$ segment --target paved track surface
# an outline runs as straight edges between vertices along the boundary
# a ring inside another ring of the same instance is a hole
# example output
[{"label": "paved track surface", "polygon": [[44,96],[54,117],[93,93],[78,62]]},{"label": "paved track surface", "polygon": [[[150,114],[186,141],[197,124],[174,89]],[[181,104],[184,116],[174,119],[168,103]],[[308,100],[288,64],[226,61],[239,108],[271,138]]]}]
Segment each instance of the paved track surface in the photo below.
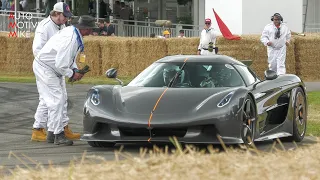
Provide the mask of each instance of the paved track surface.
[{"label": "paved track surface", "polygon": [[[68,165],[72,159],[81,157],[86,150],[86,155],[102,156],[107,160],[114,160],[114,150],[118,150],[120,146],[119,145],[114,148],[92,148],[85,142],[75,141],[73,146],[59,146],[42,142],[30,142],[32,125],[34,121],[34,115],[38,101],[38,96],[35,84],[15,83],[0,83],[0,138],[0,166],[5,166],[6,169],[12,169],[18,165],[21,167],[25,167],[24,163],[34,168],[36,163],[40,163],[43,165],[47,165],[51,163],[55,165]],[[68,96],[70,101],[70,109],[68,112],[70,119],[70,123],[71,129],[75,132],[82,132],[82,108],[84,99],[87,91],[92,85],[75,85],[73,86],[67,85]],[[132,154],[133,155],[138,155],[139,153],[140,146],[132,144],[129,144],[124,146],[123,150]],[[268,151],[271,149],[273,142],[269,141],[257,144],[258,149]],[[307,91],[320,91],[320,83],[314,82],[316,83],[307,83]],[[312,144],[315,143],[315,139],[307,136],[304,141],[297,146]],[[285,143],[285,149],[292,149],[296,147],[293,143]],[[152,147],[150,144],[143,144],[144,147]]]}]

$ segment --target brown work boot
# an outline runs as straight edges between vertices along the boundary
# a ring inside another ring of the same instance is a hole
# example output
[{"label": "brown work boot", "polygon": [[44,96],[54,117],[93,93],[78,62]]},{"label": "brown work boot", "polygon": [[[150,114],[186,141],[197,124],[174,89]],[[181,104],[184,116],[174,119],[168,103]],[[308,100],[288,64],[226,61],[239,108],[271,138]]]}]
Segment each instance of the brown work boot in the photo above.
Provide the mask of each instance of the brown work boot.
[{"label": "brown work boot", "polygon": [[32,136],[31,141],[46,141],[46,133],[44,128],[33,128],[32,131]]},{"label": "brown work boot", "polygon": [[70,130],[67,124],[64,128],[64,132],[67,139],[72,140],[79,140],[80,138],[80,133],[73,133],[71,130],[71,128]]}]

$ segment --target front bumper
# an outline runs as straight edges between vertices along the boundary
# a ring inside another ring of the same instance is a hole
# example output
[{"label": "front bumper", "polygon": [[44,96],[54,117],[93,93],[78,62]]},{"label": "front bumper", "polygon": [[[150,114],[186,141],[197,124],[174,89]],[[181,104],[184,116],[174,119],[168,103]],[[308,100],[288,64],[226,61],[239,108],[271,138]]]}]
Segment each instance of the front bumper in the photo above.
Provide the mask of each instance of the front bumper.
[{"label": "front bumper", "polygon": [[90,118],[90,120],[84,118],[85,132],[80,140],[85,141],[99,141],[119,143],[134,142],[161,142],[166,143],[170,142],[170,137],[176,137],[179,143],[212,144],[221,144],[221,141],[226,144],[235,144],[244,143],[240,135],[240,122],[235,123],[233,120],[222,122],[216,120],[217,124],[212,124],[213,120],[210,120],[211,124],[207,122],[198,122],[179,124],[160,124],[154,125],[149,128],[147,124],[133,124],[128,122],[126,123],[116,123],[105,119],[95,118]]}]

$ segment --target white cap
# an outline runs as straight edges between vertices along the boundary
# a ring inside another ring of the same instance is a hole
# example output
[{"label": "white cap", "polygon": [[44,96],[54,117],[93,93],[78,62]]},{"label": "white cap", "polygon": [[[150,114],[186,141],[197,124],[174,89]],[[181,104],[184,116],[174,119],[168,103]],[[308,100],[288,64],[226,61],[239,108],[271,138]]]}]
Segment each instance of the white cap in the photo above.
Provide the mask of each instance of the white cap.
[{"label": "white cap", "polygon": [[68,5],[69,4],[67,4],[63,2],[59,2],[55,4],[53,8],[53,11],[59,12],[63,13],[65,17],[70,17],[74,15],[70,12],[70,9]]}]

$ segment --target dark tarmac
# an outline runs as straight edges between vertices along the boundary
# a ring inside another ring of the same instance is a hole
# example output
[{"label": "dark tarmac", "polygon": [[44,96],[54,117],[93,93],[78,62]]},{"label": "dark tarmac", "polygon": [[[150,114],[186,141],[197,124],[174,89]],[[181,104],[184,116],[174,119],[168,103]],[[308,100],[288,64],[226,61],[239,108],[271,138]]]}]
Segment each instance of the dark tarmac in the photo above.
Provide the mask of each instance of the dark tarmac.
[{"label": "dark tarmac", "polygon": [[[74,141],[74,146],[65,146],[50,144],[43,142],[32,142],[30,141],[35,110],[36,110],[38,102],[38,94],[35,84],[17,83],[0,83],[0,138],[0,166],[4,166],[7,169],[12,169],[18,165],[21,167],[34,167],[38,164],[46,165],[50,164],[57,165],[68,165],[70,161],[76,158],[80,159],[85,151],[87,156],[100,156],[107,160],[111,160],[115,159],[114,151],[119,149],[121,145],[118,145],[114,148],[91,148],[86,142],[78,141]],[[67,85],[68,96],[70,103],[70,108],[68,112],[70,119],[69,125],[73,131],[82,133],[82,111],[84,99],[87,91],[93,85]],[[140,146],[132,144],[130,145],[125,145],[123,151],[127,152],[133,155],[138,155],[140,150]],[[259,150],[269,151],[272,147],[274,141],[272,141],[255,144]],[[310,83],[306,83],[307,87],[307,91],[320,91],[320,82],[314,82]],[[306,137],[302,143],[298,143],[298,146],[312,144],[316,142],[315,138],[311,137]],[[296,145],[292,143],[284,143],[284,145],[287,150],[296,148]],[[152,148],[152,145],[147,144],[143,144],[143,146]]]}]

